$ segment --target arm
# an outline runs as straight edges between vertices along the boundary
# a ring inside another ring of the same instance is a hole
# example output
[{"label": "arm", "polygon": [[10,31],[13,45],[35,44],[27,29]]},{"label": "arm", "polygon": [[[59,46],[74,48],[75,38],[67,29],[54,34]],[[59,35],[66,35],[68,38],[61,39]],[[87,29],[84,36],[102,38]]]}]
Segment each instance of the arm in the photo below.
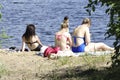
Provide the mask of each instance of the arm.
[{"label": "arm", "polygon": [[57,46],[56,34],[55,35],[55,39],[54,37],[55,42],[55,46]]},{"label": "arm", "polygon": [[37,40],[37,42],[41,45],[43,45],[40,40],[38,36],[36,36]]},{"label": "arm", "polygon": [[86,28],[85,35],[85,40],[87,46],[91,41],[90,38],[90,35],[89,28]]},{"label": "arm", "polygon": [[69,33],[68,38],[70,46],[72,46],[72,42],[71,35]]},{"label": "arm", "polygon": [[22,51],[26,50],[25,49],[25,43],[22,37]]}]

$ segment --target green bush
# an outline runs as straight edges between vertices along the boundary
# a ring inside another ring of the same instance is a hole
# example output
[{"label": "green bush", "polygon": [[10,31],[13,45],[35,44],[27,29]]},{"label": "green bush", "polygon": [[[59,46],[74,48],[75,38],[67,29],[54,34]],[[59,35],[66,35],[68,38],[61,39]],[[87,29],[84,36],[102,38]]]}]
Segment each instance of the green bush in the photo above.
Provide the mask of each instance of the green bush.
[{"label": "green bush", "polygon": [[106,8],[105,13],[109,15],[110,16],[110,20],[108,24],[108,28],[109,28],[106,33],[108,35],[107,38],[114,36],[115,38],[115,42],[113,43],[114,45],[114,47],[116,51],[115,52],[116,54],[112,57],[113,63],[115,63],[116,64],[117,62],[117,66],[119,64],[120,66],[119,62],[120,63],[118,60],[118,58],[120,55],[120,3],[119,5],[120,1],[120,0],[88,0],[89,2],[87,6],[85,7],[87,12],[91,15],[92,10],[94,12],[96,10],[96,6],[99,5],[103,6],[107,6],[107,10]]}]

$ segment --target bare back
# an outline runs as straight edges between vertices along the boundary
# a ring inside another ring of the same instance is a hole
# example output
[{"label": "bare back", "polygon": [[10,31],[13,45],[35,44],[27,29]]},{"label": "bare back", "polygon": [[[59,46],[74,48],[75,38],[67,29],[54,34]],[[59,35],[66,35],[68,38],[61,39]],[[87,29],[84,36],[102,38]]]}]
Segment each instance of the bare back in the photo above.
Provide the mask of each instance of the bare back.
[{"label": "bare back", "polygon": [[25,42],[27,45],[30,50],[31,48],[31,50],[36,48],[40,43],[39,44],[39,39],[37,35],[33,36],[32,36],[29,41],[27,41],[24,36],[22,39],[24,43]]},{"label": "bare back", "polygon": [[66,50],[70,48],[71,47],[67,45],[72,43],[70,34],[68,32],[64,32],[60,31],[56,33],[55,38],[55,46],[59,46],[61,49],[62,50]]},{"label": "bare back", "polygon": [[[89,31],[88,27],[85,26],[85,25],[82,25],[78,26],[78,27],[74,29],[73,33],[72,37],[73,36],[72,40],[73,42],[73,46],[75,47],[81,45],[82,43],[86,43],[87,40],[88,42],[88,37],[87,36],[89,35]],[[74,37],[76,37],[76,45],[75,42]]]}]

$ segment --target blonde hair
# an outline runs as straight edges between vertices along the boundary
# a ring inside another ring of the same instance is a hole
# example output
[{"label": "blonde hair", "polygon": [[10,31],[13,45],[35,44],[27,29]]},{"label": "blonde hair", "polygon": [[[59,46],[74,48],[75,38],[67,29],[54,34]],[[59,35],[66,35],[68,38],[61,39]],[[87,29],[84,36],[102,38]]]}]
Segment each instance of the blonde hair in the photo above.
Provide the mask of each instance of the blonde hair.
[{"label": "blonde hair", "polygon": [[61,25],[61,29],[60,27],[61,31],[62,29],[66,29],[68,33],[69,31],[68,24],[66,23],[62,23]]},{"label": "blonde hair", "polygon": [[82,24],[87,24],[91,25],[91,20],[89,18],[85,18],[82,22]]},{"label": "blonde hair", "polygon": [[68,28],[68,24],[66,23],[62,23],[61,25],[61,29],[66,28]]}]

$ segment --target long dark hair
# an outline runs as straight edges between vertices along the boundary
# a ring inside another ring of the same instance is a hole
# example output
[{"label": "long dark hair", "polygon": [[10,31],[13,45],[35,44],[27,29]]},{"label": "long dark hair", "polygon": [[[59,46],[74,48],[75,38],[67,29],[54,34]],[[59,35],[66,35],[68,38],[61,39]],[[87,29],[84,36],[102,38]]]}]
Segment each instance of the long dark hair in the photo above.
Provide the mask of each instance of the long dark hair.
[{"label": "long dark hair", "polygon": [[30,25],[27,25],[26,31],[23,35],[22,37],[25,37],[26,40],[29,41],[30,37],[36,35],[35,30],[35,26],[32,24],[28,24]]},{"label": "long dark hair", "polygon": [[68,16],[65,16],[63,22],[63,23],[67,23],[65,22],[69,19]]}]

